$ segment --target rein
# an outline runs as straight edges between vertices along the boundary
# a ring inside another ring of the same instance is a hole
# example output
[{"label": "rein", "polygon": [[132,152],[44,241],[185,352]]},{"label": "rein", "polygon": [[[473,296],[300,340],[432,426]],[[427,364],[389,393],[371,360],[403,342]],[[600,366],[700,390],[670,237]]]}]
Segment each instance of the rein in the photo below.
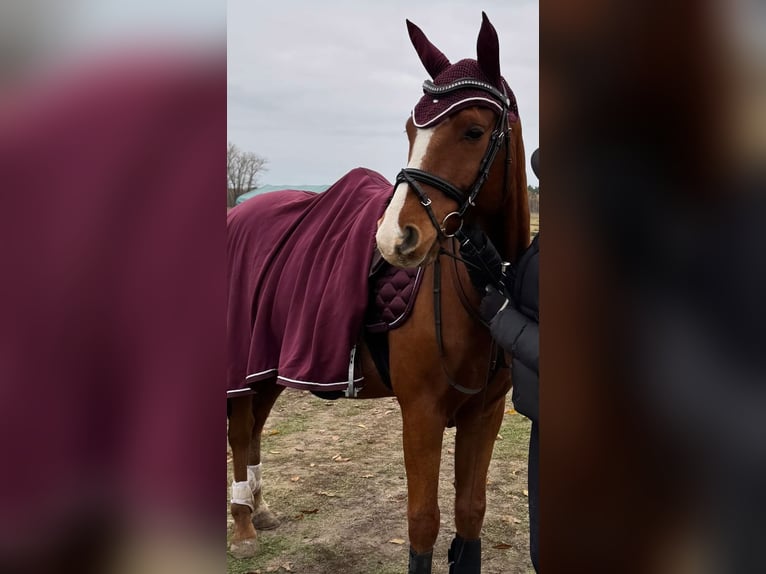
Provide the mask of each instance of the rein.
[{"label": "rein", "polygon": [[458,260],[468,263],[454,254],[441,248],[438,255],[433,264],[434,266],[433,287],[434,315],[436,336],[440,357],[440,364],[450,386],[460,392],[469,396],[477,394],[486,388],[497,367],[498,357],[498,348],[496,342],[492,339],[490,355],[490,362],[484,386],[474,389],[468,388],[456,382],[447,370],[445,362],[446,356],[444,348],[441,328],[442,324],[441,315],[441,265],[440,256],[443,254],[453,258],[454,272],[452,279],[462,305],[472,318],[486,327],[488,325],[480,316],[470,303],[459,279],[457,264]]}]

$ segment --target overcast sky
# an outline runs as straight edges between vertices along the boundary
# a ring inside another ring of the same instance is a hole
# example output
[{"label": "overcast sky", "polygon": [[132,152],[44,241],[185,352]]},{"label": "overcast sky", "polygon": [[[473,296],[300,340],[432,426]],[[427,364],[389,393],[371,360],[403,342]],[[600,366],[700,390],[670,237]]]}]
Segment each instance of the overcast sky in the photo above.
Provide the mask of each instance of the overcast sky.
[{"label": "overcast sky", "polygon": [[[269,170],[261,178],[261,184],[297,185],[330,184],[354,167],[363,166],[379,171],[391,181],[406,162],[408,146],[403,124],[422,93],[422,83],[427,75],[409,40],[404,19],[411,19],[452,62],[476,55],[476,40],[481,22],[481,10],[485,10],[500,35],[501,70],[518,99],[527,156],[539,146],[539,65],[538,4],[536,0],[388,0],[384,1],[360,0],[286,0],[276,1],[229,0],[227,19],[228,51],[228,138],[240,147],[267,157]],[[529,183],[538,183],[528,167]]]}]

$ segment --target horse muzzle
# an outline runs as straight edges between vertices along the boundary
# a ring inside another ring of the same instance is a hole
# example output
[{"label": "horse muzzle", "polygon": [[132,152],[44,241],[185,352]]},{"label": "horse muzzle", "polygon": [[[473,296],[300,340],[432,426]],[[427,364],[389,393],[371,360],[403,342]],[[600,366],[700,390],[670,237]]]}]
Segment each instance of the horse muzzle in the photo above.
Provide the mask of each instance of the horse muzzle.
[{"label": "horse muzzle", "polygon": [[423,232],[422,227],[412,224],[406,224],[395,238],[383,237],[379,233],[376,238],[378,248],[385,260],[393,266],[404,268],[412,268],[431,263],[438,252],[438,235],[428,227]]}]

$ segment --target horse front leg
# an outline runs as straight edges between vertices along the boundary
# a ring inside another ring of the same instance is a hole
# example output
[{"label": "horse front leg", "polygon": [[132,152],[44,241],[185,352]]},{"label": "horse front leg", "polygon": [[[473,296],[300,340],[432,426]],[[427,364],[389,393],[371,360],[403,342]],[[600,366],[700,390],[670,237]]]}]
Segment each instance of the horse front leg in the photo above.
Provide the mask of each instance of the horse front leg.
[{"label": "horse front leg", "polygon": [[259,530],[269,530],[277,528],[280,523],[278,519],[270,509],[263,497],[263,485],[261,459],[261,442],[262,432],[267,419],[277,399],[285,387],[273,381],[259,383],[256,392],[252,397],[252,403],[253,423],[247,470],[247,478],[253,497],[254,509],[253,507],[252,522],[254,527]]},{"label": "horse front leg", "polygon": [[481,531],[486,508],[486,481],[494,445],[503,418],[505,402],[505,394],[500,394],[487,403],[478,396],[461,408],[456,419],[455,476],[456,499],[455,506],[456,535],[449,550],[450,574],[479,574],[481,570]]},{"label": "horse front leg", "polygon": [[234,530],[230,547],[232,554],[239,558],[251,557],[257,552],[257,533],[251,521],[254,505],[254,501],[247,475],[247,465],[254,420],[252,410],[252,400],[250,396],[229,399],[229,420],[228,439],[232,450],[234,473],[234,478],[231,488],[231,514],[234,520]]},{"label": "horse front leg", "polygon": [[438,504],[438,484],[443,434],[446,422],[443,417],[431,412],[434,406],[430,403],[424,404],[402,402],[403,428],[403,446],[408,488],[408,524],[410,544],[409,574],[431,574],[433,548],[437,538],[440,522],[440,512]]}]

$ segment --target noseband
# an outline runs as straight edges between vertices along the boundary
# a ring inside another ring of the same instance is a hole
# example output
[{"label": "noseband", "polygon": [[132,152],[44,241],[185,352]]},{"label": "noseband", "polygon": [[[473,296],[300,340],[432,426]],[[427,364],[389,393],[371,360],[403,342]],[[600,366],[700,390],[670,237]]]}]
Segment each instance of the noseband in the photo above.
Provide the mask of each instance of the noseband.
[{"label": "noseband", "polygon": [[[427,95],[442,96],[456,91],[468,89],[481,90],[491,95],[500,104],[501,109],[487,149],[480,163],[478,175],[466,193],[451,183],[435,175],[419,169],[405,167],[397,174],[395,187],[402,183],[407,183],[416,194],[438,234],[440,239],[452,237],[458,232],[446,233],[446,223],[452,217],[458,217],[460,221],[458,231],[462,228],[464,216],[470,207],[474,206],[480,190],[488,178],[489,171],[499,150],[508,136],[508,113],[510,101],[507,95],[488,83],[469,78],[464,78],[446,85],[437,85],[428,79],[423,83],[423,90]],[[431,206],[431,199],[422,187],[421,183],[434,188],[459,204],[458,210],[449,213],[439,225]],[[504,178],[504,190],[507,177],[507,163]],[[510,151],[507,145],[506,156],[510,158]]]}]

